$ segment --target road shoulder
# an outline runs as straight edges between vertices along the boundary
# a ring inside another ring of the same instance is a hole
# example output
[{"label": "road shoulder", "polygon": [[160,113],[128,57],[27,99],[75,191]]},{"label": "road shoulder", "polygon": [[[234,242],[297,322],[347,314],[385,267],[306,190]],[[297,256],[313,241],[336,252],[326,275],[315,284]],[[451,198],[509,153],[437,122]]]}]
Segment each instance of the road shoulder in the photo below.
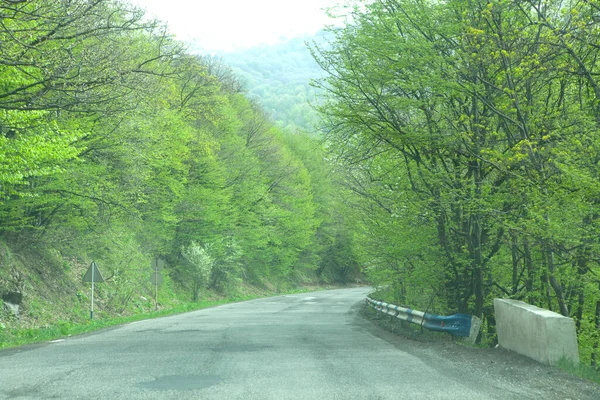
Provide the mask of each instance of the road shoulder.
[{"label": "road shoulder", "polygon": [[[600,396],[600,385],[571,375],[556,367],[546,366],[524,356],[499,348],[480,348],[467,346],[447,334],[407,329],[400,323],[388,316],[376,313],[363,304],[357,304],[355,323],[375,336],[388,342],[400,350],[422,359],[446,376],[464,381],[471,379],[475,385],[490,385],[500,390],[513,390],[516,399],[522,395],[526,398],[599,400]],[[529,388],[528,393],[519,393],[517,389],[526,381]]]}]

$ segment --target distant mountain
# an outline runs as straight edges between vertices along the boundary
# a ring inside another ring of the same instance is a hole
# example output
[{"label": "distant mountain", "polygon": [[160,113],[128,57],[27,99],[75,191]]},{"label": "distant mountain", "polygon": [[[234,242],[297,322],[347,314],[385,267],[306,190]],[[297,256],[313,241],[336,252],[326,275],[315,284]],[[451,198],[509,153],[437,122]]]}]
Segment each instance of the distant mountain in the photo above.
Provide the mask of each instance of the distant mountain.
[{"label": "distant mountain", "polygon": [[307,48],[306,43],[323,41],[323,33],[315,36],[294,39],[275,45],[265,45],[235,52],[216,54],[237,73],[249,95],[261,104],[279,126],[289,129],[299,129],[313,134],[318,118],[316,113],[309,103],[314,104],[319,94],[317,90],[309,85],[311,79],[322,77],[323,72],[314,60]]}]

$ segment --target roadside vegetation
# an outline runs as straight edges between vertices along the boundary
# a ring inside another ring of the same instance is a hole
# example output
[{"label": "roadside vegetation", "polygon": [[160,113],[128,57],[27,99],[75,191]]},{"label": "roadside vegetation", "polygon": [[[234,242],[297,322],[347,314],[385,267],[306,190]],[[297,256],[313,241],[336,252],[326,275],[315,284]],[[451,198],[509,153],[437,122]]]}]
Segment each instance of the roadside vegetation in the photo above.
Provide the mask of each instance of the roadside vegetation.
[{"label": "roadside vegetation", "polygon": [[[0,261],[0,294],[6,304],[0,307],[0,340],[13,342],[21,337],[46,337],[44,332],[70,334],[73,326],[103,326],[104,322],[84,322],[89,318],[90,286],[81,279],[92,261],[96,262],[106,282],[95,284],[95,319],[107,321],[122,321],[152,314],[157,300],[159,311],[197,307],[189,302],[217,301],[292,290],[298,286],[323,282],[348,282],[359,277],[357,261],[348,258],[353,239],[347,225],[344,189],[336,183],[321,143],[300,132],[288,133],[275,126],[260,106],[247,98],[232,70],[216,59],[188,54],[159,21],[146,20],[143,13],[120,0],[1,2],[0,7]],[[166,262],[156,300],[150,262],[158,256]],[[20,305],[18,318],[8,303]]]},{"label": "roadside vegetation", "polygon": [[353,3],[344,27],[331,29],[328,44],[312,46],[314,56],[328,76],[314,83],[326,93],[320,113],[338,176],[355,195],[349,201],[354,210],[352,224],[355,234],[353,249],[374,285],[388,287],[383,296],[390,302],[441,314],[462,312],[483,318],[481,344],[496,345],[493,298],[500,297],[522,300],[575,319],[582,363],[599,369],[600,315],[600,214],[598,210],[600,195],[600,83],[598,79],[600,4],[597,0],[550,1],[447,1],[379,0]]},{"label": "roadside vegetation", "polygon": [[[0,294],[5,302],[0,313],[0,341],[15,343],[76,333],[87,329],[238,298],[291,291],[302,285],[354,282],[365,273],[387,301],[440,314],[468,312],[484,319],[480,345],[496,345],[493,297],[515,298],[575,318],[582,363],[598,370],[600,345],[600,183],[600,85],[597,66],[600,5],[597,0],[558,2],[380,0],[354,3],[344,25],[331,28],[310,50],[324,73],[311,91],[294,79],[294,95],[282,96],[286,63],[255,63],[244,74],[256,96],[267,96],[267,111],[247,95],[239,78],[220,59],[190,54],[159,22],[145,19],[142,12],[118,0],[41,1],[0,2]],[[96,285],[96,321],[89,321],[90,287],[81,278],[94,260],[106,280]],[[159,256],[165,263],[156,299],[150,264]],[[318,93],[319,118],[296,105]],[[285,61],[310,70],[305,60],[282,48]],[[325,141],[302,131],[317,120]],[[9,307],[15,301],[20,307],[18,318]],[[271,89],[258,81],[271,78]]]},{"label": "roadside vegetation", "polygon": [[310,85],[311,80],[321,77],[325,74],[309,53],[306,43],[319,42],[324,39],[322,31],[316,35],[298,38],[272,45],[263,45],[230,53],[225,53],[217,55],[238,75],[243,86],[248,92],[248,96],[259,103],[265,110],[278,126],[288,131],[304,131],[314,137],[318,133],[317,129],[319,118],[317,113],[313,106],[318,103],[320,90]]},{"label": "roadside vegetation", "polygon": [[[218,296],[201,300],[172,302],[161,304],[159,311],[150,306],[125,315],[116,315],[108,310],[104,310],[93,319],[89,319],[89,309],[83,310],[77,314],[64,314],[65,320],[51,319],[44,325],[32,325],[28,327],[22,323],[13,323],[11,327],[7,327],[6,324],[0,325],[0,349],[11,348],[31,344],[63,339],[69,337],[86,333],[95,332],[102,329],[110,328],[137,321],[156,318],[203,309],[233,302],[244,301],[276,294],[275,290],[258,290],[252,287],[243,294],[228,297]],[[288,290],[284,293],[295,293],[322,289],[317,286],[306,286]]]}]

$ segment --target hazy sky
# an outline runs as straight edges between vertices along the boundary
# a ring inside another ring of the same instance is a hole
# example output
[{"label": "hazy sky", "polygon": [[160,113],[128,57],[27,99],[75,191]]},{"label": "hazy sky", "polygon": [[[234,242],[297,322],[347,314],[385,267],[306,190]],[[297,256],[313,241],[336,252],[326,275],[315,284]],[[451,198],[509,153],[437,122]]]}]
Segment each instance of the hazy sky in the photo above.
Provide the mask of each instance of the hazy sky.
[{"label": "hazy sky", "polygon": [[313,34],[326,24],[331,23],[322,9],[338,2],[337,0],[128,0],[133,4],[146,8],[149,13],[168,23],[171,31],[178,39],[188,41],[193,39],[201,47],[210,51],[226,51],[253,46],[263,43],[273,43],[283,38],[297,37],[306,34]]}]

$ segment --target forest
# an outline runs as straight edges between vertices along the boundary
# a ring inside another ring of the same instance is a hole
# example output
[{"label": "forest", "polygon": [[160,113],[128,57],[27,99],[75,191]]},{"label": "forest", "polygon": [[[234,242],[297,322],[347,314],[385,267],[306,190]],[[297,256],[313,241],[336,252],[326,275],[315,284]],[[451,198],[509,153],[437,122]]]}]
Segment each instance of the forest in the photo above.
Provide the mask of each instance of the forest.
[{"label": "forest", "polygon": [[335,182],[321,143],[301,132],[289,133],[275,126],[261,106],[249,99],[231,69],[218,59],[186,53],[185,45],[174,40],[161,22],[146,19],[143,12],[123,2],[103,0],[43,1],[0,1],[0,261],[0,294],[18,293],[23,298],[19,321],[5,313],[0,315],[0,337],[14,327],[36,326],[63,321],[82,321],[88,318],[90,290],[80,279],[93,260],[100,267],[106,283],[96,285],[97,315],[120,315],[153,308],[154,288],[150,281],[151,261],[159,256],[166,265],[157,303],[164,305],[184,297],[193,301],[216,294],[233,296],[255,287],[269,287],[272,293],[309,282],[346,282],[359,276],[358,265],[352,258],[350,231],[346,227],[344,189]]},{"label": "forest", "polygon": [[332,38],[326,46],[312,46],[312,53],[328,75],[315,83],[326,94],[320,112],[332,161],[345,186],[356,194],[353,199],[356,254],[374,285],[389,286],[387,300],[440,314],[466,312],[483,318],[482,344],[495,345],[493,297],[519,299],[575,319],[582,361],[597,368],[600,325],[599,205],[600,201],[600,83],[598,73],[600,18],[600,3],[596,0],[553,1],[475,0],[379,0],[355,3],[344,27],[329,30]]},{"label": "forest", "polygon": [[[0,1],[0,294],[18,293],[23,298],[20,320],[0,313],[0,343],[15,328],[87,320],[90,290],[80,279],[93,260],[101,269],[106,282],[97,286],[98,317],[136,313],[154,308],[150,266],[159,257],[166,263],[157,304],[165,308],[184,298],[194,302],[212,296],[233,296],[260,287],[277,293],[309,282],[346,283],[367,278],[386,300],[436,314],[469,313],[484,319],[479,345],[495,346],[494,297],[519,299],[575,319],[582,362],[598,368],[600,336],[600,141],[600,85],[597,62],[600,51],[600,2],[596,0],[542,1],[488,0],[393,0],[355,1],[346,16],[308,47],[322,71],[309,91],[300,77],[284,77],[289,64],[312,72],[311,64],[291,50],[277,49],[285,62],[265,63],[266,49],[247,52],[253,71],[240,76],[219,57],[196,55],[171,36],[162,22],[147,19],[142,11],[117,0]],[[307,98],[315,95],[318,114],[305,113]],[[296,95],[280,99],[290,89],[281,89],[291,83]],[[281,114],[267,102],[284,106]]]},{"label": "forest", "polygon": [[311,55],[306,45],[308,43],[322,43],[326,38],[326,32],[322,31],[315,35],[291,39],[274,45],[263,45],[229,53],[216,54],[222,61],[229,65],[239,78],[249,97],[262,105],[265,110],[277,125],[288,131],[303,131],[313,136],[317,135],[318,115],[314,107],[319,101],[319,90],[315,87],[310,85],[311,80],[322,77],[324,73]]}]

